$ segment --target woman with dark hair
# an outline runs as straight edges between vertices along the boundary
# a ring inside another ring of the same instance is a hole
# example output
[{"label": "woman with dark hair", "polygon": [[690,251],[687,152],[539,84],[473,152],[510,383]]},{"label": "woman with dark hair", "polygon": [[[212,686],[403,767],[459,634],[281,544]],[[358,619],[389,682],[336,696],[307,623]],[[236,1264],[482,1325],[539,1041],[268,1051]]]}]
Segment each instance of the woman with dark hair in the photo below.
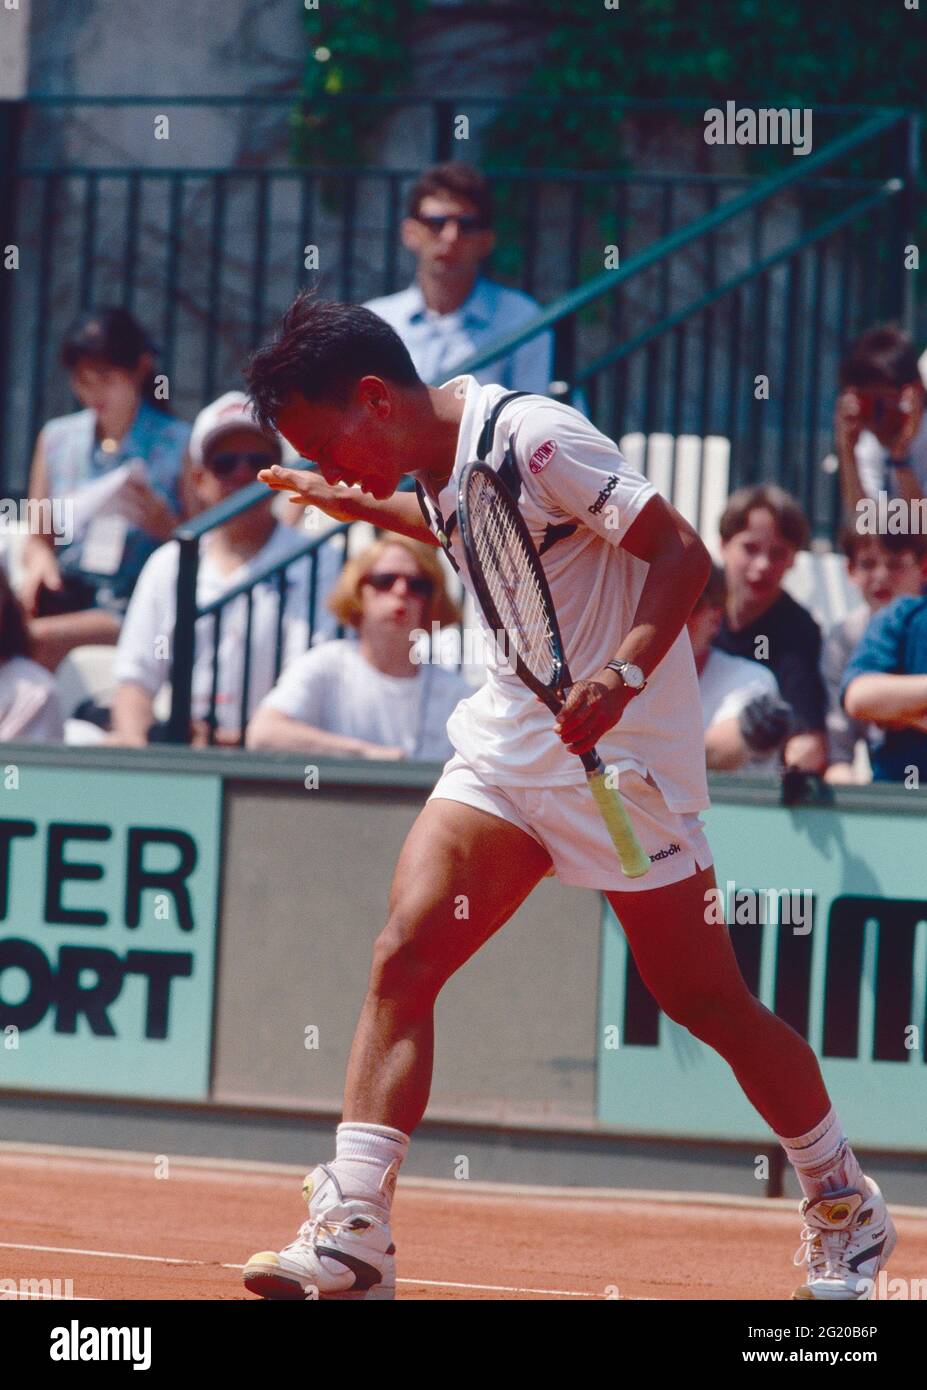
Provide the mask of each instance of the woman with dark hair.
[{"label": "woman with dark hair", "polygon": [[64,724],[57,685],[53,677],[41,666],[29,658],[29,639],[23,611],[11,588],[5,570],[0,566],[0,741],[37,741],[64,742]]},{"label": "woman with dark hair", "polygon": [[84,409],[49,421],[38,434],[28,489],[36,517],[64,509],[65,527],[38,526],[26,541],[21,599],[31,621],[30,631],[36,659],[53,671],[70,649],[88,643],[115,644],[130,595],[144,563],[186,514],[184,473],[190,426],[171,415],[160,396],[154,371],[154,346],[133,316],[122,308],[106,308],[82,315],[70,328],[61,346],[60,361]]}]

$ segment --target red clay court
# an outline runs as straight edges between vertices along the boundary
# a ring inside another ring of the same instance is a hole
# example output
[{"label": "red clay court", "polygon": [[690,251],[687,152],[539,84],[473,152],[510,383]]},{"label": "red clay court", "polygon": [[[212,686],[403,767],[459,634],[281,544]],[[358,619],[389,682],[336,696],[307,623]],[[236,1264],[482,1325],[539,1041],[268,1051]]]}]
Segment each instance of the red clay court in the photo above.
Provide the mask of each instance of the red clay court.
[{"label": "red clay court", "polygon": [[[799,1243],[800,1223],[794,1201],[696,1195],[529,1188],[407,1179],[400,1183],[394,1209],[394,1232],[399,1254],[399,1298],[431,1300],[785,1300],[802,1277],[790,1260]],[[76,1300],[250,1300],[240,1281],[240,1269],[253,1251],[281,1246],[292,1238],[306,1211],[299,1196],[303,1169],[170,1157],[168,1178],[155,1178],[156,1155],[7,1145],[0,1149],[0,1201],[6,1217],[0,1249],[0,1280],[71,1279]],[[889,1278],[921,1279],[927,1269],[927,1209],[892,1206],[900,1240],[888,1271]]]}]

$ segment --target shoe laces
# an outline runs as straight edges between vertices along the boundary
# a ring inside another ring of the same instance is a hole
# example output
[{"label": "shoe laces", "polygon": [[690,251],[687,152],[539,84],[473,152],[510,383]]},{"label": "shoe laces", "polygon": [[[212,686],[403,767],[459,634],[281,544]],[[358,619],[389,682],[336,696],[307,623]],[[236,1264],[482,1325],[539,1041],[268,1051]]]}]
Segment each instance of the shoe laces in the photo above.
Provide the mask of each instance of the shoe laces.
[{"label": "shoe laces", "polygon": [[309,1217],[300,1227],[291,1248],[313,1247],[321,1235],[335,1240],[342,1232],[352,1232],[355,1228],[355,1223],[361,1215],[363,1220],[371,1225],[378,1225],[377,1219],[368,1213],[349,1212],[347,1216],[337,1219],[322,1213]]},{"label": "shoe laces", "polygon": [[314,1247],[319,1237],[324,1236],[335,1239],[348,1223],[326,1218],[324,1214],[308,1219],[302,1223],[295,1239],[288,1248]]},{"label": "shoe laces", "polygon": [[813,1273],[823,1272],[824,1276],[842,1274],[849,1241],[853,1233],[852,1229],[828,1232],[804,1224],[801,1233],[801,1243],[793,1258],[793,1264],[799,1265],[807,1261]]}]

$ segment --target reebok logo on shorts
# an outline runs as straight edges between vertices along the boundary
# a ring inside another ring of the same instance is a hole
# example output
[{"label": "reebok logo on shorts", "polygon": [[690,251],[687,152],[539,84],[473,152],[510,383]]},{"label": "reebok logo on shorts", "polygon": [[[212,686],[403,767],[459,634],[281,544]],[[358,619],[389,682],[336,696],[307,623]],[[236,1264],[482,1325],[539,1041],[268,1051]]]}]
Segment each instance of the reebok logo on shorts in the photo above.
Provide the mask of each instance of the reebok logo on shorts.
[{"label": "reebok logo on shorts", "polygon": [[552,458],[556,448],[555,440],[548,440],[536,449],[529,461],[529,469],[532,474],[539,474]]},{"label": "reebok logo on shorts", "polygon": [[651,862],[656,862],[681,852],[681,848],[679,844],[674,842],[668,847],[650,856]]},{"label": "reebok logo on shorts", "polygon": [[597,515],[602,511],[609,497],[618,484],[619,480],[618,475],[611,474],[602,489],[598,494],[593,504],[586,508],[590,514]]}]

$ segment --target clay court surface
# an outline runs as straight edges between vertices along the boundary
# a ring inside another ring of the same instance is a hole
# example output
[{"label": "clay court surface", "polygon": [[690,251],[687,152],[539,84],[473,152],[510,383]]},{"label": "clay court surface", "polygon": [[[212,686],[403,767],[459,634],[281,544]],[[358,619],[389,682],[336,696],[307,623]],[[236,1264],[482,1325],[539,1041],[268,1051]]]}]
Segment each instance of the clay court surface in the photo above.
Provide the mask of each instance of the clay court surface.
[{"label": "clay court surface", "polygon": [[[407,1180],[400,1183],[394,1207],[394,1233],[398,1254],[398,1298],[437,1300],[484,1299],[536,1300],[621,1298],[687,1300],[786,1299],[801,1277],[790,1261],[799,1243],[800,1224],[794,1203],[701,1196],[528,1190]],[[169,1158],[168,1177],[155,1178],[156,1156],[8,1146],[0,1147],[0,1279],[70,1279],[76,1299],[251,1300],[240,1283],[240,1268],[252,1252],[286,1245],[307,1213],[300,1194],[302,1170]],[[927,1274],[927,1209],[899,1208],[894,1212],[900,1238],[888,1274],[923,1279]]]}]

